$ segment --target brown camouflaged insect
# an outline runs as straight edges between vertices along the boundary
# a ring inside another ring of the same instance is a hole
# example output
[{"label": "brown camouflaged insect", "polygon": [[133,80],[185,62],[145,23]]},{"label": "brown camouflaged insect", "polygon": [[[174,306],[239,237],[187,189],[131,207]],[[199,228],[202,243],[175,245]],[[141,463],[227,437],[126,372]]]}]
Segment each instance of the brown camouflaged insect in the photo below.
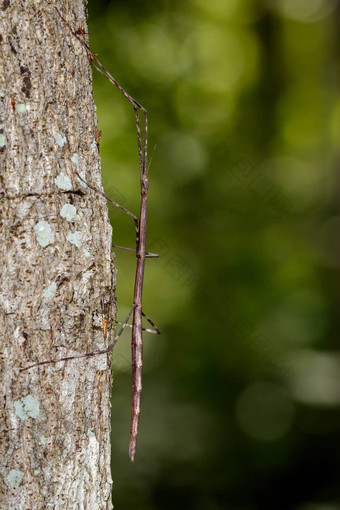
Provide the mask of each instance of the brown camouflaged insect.
[{"label": "brown camouflaged insect", "polygon": [[[90,64],[95,68],[117,88],[131,104],[135,113],[140,171],[140,190],[141,198],[139,218],[87,182],[88,187],[101,195],[132,218],[134,222],[136,234],[136,250],[115,245],[115,247],[135,252],[137,259],[133,303],[128,315],[114,339],[107,348],[75,356],[39,362],[22,369],[24,371],[37,366],[93,356],[107,353],[111,351],[125,328],[132,327],[132,407],[129,454],[132,462],[135,459],[141,403],[142,383],[143,330],[151,333],[160,334],[161,332],[143,311],[142,304],[143,285],[145,262],[146,258],[158,257],[158,255],[146,252],[147,212],[148,188],[149,190],[147,159],[148,137],[148,121],[147,110],[126,92],[101,63],[97,58],[97,54],[93,54],[80,36],[86,33],[81,27],[73,31],[59,10],[54,5],[54,8],[63,22],[86,50],[90,58]],[[142,140],[139,116],[139,111],[143,112],[144,122],[144,136]],[[103,316],[102,321],[104,335],[105,339],[109,321],[107,317]],[[146,329],[142,327],[142,320],[144,316],[154,329]],[[133,314],[132,326],[127,323]],[[80,180],[85,181],[79,174],[75,172]]]}]

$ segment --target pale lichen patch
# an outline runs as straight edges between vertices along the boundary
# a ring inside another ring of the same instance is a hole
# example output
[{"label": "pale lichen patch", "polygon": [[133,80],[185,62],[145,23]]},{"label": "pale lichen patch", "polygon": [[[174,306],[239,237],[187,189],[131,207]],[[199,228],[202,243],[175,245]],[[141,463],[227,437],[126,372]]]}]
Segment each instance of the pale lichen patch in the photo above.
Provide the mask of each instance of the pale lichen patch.
[{"label": "pale lichen patch", "polygon": [[79,174],[80,178],[78,177],[77,179],[79,183],[82,187],[87,188],[87,186],[85,182],[83,181],[86,181],[85,174],[84,172],[80,172]]},{"label": "pale lichen patch", "polygon": [[41,472],[40,469],[35,469],[33,472],[34,476],[38,476],[40,473]]},{"label": "pale lichen patch", "polygon": [[11,486],[15,489],[16,489],[19,487],[22,482],[23,478],[23,473],[20,471],[14,469],[9,472],[8,479]]},{"label": "pale lichen patch", "polygon": [[67,190],[71,190],[72,188],[72,184],[70,178],[67,176],[62,172],[55,177],[55,183],[60,189]]},{"label": "pale lichen patch", "polygon": [[66,141],[66,137],[59,133],[57,133],[56,137],[55,135],[55,140],[58,146],[63,147],[65,145]]},{"label": "pale lichen patch", "polygon": [[96,139],[94,137],[93,140],[90,146],[93,150],[94,149],[97,147]]},{"label": "pale lichen patch", "polygon": [[18,103],[15,107],[16,112],[20,114],[25,114],[27,111],[28,110],[27,105],[20,103],[19,105]]},{"label": "pale lichen patch", "polygon": [[90,437],[95,437],[95,434],[92,428],[89,428],[87,432],[88,436],[88,437],[92,438]]},{"label": "pale lichen patch", "polygon": [[5,135],[4,134],[0,134],[0,148],[4,147],[7,143],[7,139]]},{"label": "pale lichen patch", "polygon": [[40,439],[41,444],[44,446],[46,445],[46,440],[45,436],[41,436]]},{"label": "pale lichen patch", "polygon": [[43,247],[45,247],[51,243],[53,238],[53,233],[51,228],[48,222],[44,221],[41,221],[36,224],[34,228],[36,235],[38,243]]},{"label": "pale lichen patch", "polygon": [[14,403],[15,411],[17,415],[20,419],[25,420],[30,417],[36,419],[40,411],[39,406],[39,402],[32,397],[31,395],[27,395],[27,396],[15,401]]},{"label": "pale lichen patch", "polygon": [[80,159],[78,154],[76,153],[74,153],[71,158],[71,161],[77,166],[79,166],[80,162]]},{"label": "pale lichen patch", "polygon": [[74,244],[77,248],[81,248],[82,244],[82,240],[81,233],[78,231],[73,232],[75,233],[69,232],[67,236],[67,240],[72,244]]},{"label": "pale lichen patch", "polygon": [[60,215],[68,221],[72,221],[76,215],[77,211],[76,207],[71,204],[65,204],[60,211]]},{"label": "pale lichen patch", "polygon": [[57,286],[55,282],[52,282],[43,292],[44,297],[48,299],[54,297],[56,293],[57,287]]}]

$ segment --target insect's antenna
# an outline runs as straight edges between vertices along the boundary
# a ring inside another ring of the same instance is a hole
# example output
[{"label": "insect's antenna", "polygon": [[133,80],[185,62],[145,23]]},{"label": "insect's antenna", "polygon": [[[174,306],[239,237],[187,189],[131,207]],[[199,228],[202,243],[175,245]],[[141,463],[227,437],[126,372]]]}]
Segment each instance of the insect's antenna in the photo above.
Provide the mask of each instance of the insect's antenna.
[{"label": "insect's antenna", "polygon": [[153,158],[155,151],[157,147],[157,144],[155,144],[151,155],[147,169],[147,173],[149,173],[149,172]]}]

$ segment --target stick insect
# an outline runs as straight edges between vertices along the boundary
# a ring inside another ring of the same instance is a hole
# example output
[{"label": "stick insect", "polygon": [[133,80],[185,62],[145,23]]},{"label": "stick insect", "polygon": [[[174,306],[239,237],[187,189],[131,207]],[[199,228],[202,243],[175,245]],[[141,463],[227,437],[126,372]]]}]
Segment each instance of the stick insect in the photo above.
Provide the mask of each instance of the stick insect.
[{"label": "stick insect", "polygon": [[[145,262],[146,258],[158,257],[157,254],[146,252],[147,210],[148,190],[149,186],[147,160],[148,138],[148,119],[147,110],[131,96],[130,96],[101,63],[95,54],[91,52],[85,41],[80,36],[85,32],[78,30],[73,30],[57,7],[53,6],[58,15],[64,24],[85,49],[90,58],[90,64],[122,93],[132,106],[135,114],[140,172],[140,190],[141,198],[139,218],[87,182],[76,172],[77,177],[81,180],[91,189],[102,196],[111,203],[127,214],[133,219],[136,233],[136,250],[115,245],[115,247],[135,252],[137,259],[133,303],[128,315],[122,324],[118,333],[107,348],[84,354],[39,362],[22,369],[24,371],[37,366],[93,356],[108,353],[112,350],[117,341],[126,327],[132,327],[132,407],[129,453],[132,462],[135,459],[141,403],[142,383],[142,376],[143,330],[152,333],[160,334],[161,332],[142,310],[142,297]],[[139,111],[144,115],[144,136],[142,140]],[[145,317],[154,329],[146,329],[142,327],[142,317]],[[102,317],[102,323],[105,339],[108,322],[107,317]],[[132,326],[127,323],[133,314]]]}]

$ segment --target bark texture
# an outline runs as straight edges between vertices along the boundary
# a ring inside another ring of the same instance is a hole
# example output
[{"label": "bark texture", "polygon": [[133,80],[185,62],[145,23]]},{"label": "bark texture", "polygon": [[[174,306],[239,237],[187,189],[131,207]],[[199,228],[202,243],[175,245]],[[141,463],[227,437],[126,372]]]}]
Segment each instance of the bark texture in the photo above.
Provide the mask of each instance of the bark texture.
[{"label": "bark texture", "polygon": [[[75,169],[90,183],[101,189],[99,152],[96,141],[97,123],[92,93],[91,70],[86,52],[58,16],[52,4],[46,0],[0,0],[0,305],[1,419],[0,446],[0,509],[111,509],[110,440],[110,423],[111,361],[109,355],[36,367],[22,373],[18,370],[35,362],[88,352],[106,346],[101,319],[104,313],[111,318],[110,335],[115,309],[113,294],[114,272],[111,256],[111,232],[105,200],[84,186],[75,173]],[[83,0],[61,0],[55,3],[72,27],[86,29],[85,5]]]}]

